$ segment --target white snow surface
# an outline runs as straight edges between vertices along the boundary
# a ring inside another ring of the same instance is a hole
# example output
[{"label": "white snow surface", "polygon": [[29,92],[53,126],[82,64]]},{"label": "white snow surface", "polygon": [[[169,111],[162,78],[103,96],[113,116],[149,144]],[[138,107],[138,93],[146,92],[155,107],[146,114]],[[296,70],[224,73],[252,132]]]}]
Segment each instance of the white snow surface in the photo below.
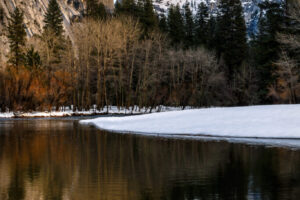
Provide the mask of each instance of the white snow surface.
[{"label": "white snow surface", "polygon": [[[95,105],[95,109],[92,109],[84,111],[74,111],[70,108],[73,106],[70,107],[62,107],[58,110],[60,111],[42,112],[0,112],[0,119],[3,118],[12,118],[16,117],[21,118],[47,117],[63,117],[80,115],[83,116],[95,115],[110,114],[128,115],[137,114],[143,114],[153,112],[164,112],[169,111],[180,110],[183,108],[178,107],[158,106],[154,108],[151,110],[148,108],[143,107],[141,108],[137,106],[126,108],[122,107],[118,108],[117,106],[110,106],[106,107],[102,110],[97,110]],[[190,109],[188,106],[186,109]]]},{"label": "white snow surface", "polygon": [[88,120],[81,120],[80,124],[88,124],[95,125],[97,128],[110,131],[143,134],[148,134],[171,137],[186,136],[215,136],[228,137],[251,138],[273,138],[300,139],[300,105],[271,105],[267,106],[226,107],[187,110],[148,114],[135,116],[121,117],[104,117]]}]

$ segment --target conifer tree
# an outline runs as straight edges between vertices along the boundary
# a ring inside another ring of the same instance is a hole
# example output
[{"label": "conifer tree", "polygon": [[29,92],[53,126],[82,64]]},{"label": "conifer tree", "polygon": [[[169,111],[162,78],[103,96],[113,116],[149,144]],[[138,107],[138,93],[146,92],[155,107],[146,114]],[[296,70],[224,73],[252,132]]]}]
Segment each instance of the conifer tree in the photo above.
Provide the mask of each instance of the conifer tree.
[{"label": "conifer tree", "polygon": [[189,3],[186,3],[184,6],[184,20],[185,38],[185,47],[192,47],[190,46],[194,45],[194,21],[192,11],[191,11]]},{"label": "conifer tree", "polygon": [[116,0],[115,5],[114,14],[116,15],[120,15],[122,12],[122,7],[121,3],[117,0]]},{"label": "conifer tree", "polygon": [[61,63],[61,60],[63,53],[66,49],[66,42],[65,38],[63,34],[63,20],[61,11],[59,5],[56,0],[50,0],[49,3],[44,20],[45,25],[44,26],[44,31],[41,38],[42,40],[48,47],[46,50],[45,66],[50,70],[51,70],[51,68],[60,63]]},{"label": "conifer tree", "polygon": [[185,38],[184,25],[183,17],[180,11],[179,5],[177,4],[178,5],[174,6],[173,5],[169,8],[168,19],[169,35],[172,41],[173,46],[176,46],[180,44],[184,39]]},{"label": "conifer tree", "polygon": [[149,31],[154,29],[154,28],[157,24],[157,18],[154,12],[153,3],[152,5],[152,0],[145,0],[144,6],[143,9],[143,16],[141,16],[141,21],[143,24],[144,28],[144,32],[147,34]]},{"label": "conifer tree", "polygon": [[166,33],[168,30],[167,19],[165,15],[163,13],[159,18],[159,28],[162,32]]},{"label": "conifer tree", "polygon": [[276,69],[276,65],[274,63],[279,57],[280,49],[280,45],[276,38],[277,33],[282,31],[282,26],[285,20],[285,16],[283,6],[277,3],[265,2],[260,4],[261,12],[261,16],[259,22],[259,32],[254,42],[255,53],[255,62],[259,76],[259,95],[261,103],[272,103],[267,99],[268,90],[269,86],[275,81],[276,77],[274,73]]},{"label": "conifer tree", "polygon": [[135,0],[122,0],[121,7],[123,8],[121,9],[122,13],[129,15],[131,15],[135,16],[136,14],[137,8],[137,4],[136,6]]},{"label": "conifer tree", "polygon": [[220,61],[222,53],[223,53],[223,42],[224,36],[222,32],[223,27],[225,27],[222,23],[222,17],[219,11],[218,11],[216,16],[215,19],[215,33],[214,42],[214,47],[216,51],[216,55],[219,62]]},{"label": "conifer tree", "polygon": [[97,16],[97,0],[87,0],[86,3],[86,15],[89,17],[93,17]]},{"label": "conifer tree", "polygon": [[216,49],[217,45],[216,38],[217,40],[216,34],[217,26],[217,22],[216,17],[212,16],[211,15],[207,23],[207,40],[206,42],[204,41],[202,42],[206,43],[206,44],[207,48],[213,50],[211,49]]},{"label": "conifer tree", "polygon": [[145,0],[137,0],[135,4],[134,11],[135,9],[134,13],[131,13],[132,16],[140,20],[140,21],[144,20],[144,14]]},{"label": "conifer tree", "polygon": [[44,26],[44,31],[48,31],[52,32],[57,36],[61,36],[63,33],[63,20],[61,11],[59,5],[56,0],[50,0],[49,2],[48,9],[47,9],[44,21],[45,25]]},{"label": "conifer tree", "polygon": [[[196,23],[196,38],[195,38],[197,45],[206,45],[208,42],[208,27],[209,29],[208,23],[209,17],[208,8],[202,1],[198,6],[195,23]],[[214,25],[212,23],[213,21],[209,22],[211,23],[210,26]]]},{"label": "conifer tree", "polygon": [[107,12],[105,6],[101,1],[97,6],[97,18],[100,19],[106,19],[107,17]]},{"label": "conifer tree", "polygon": [[155,14],[153,6],[152,0],[136,0],[138,1],[132,0],[123,0],[120,2],[116,1],[115,8],[115,14],[118,15],[128,15],[133,17],[139,21],[143,29],[143,36],[147,36],[150,31],[154,29],[158,26],[158,16]]},{"label": "conifer tree", "polygon": [[141,20],[144,16],[144,8],[145,0],[136,0],[138,1],[132,0],[124,0],[120,1],[117,0],[115,4],[115,6],[114,13],[117,15],[126,15],[131,16],[137,19]]},{"label": "conifer tree", "polygon": [[[102,2],[98,3],[97,0],[87,0],[86,7],[86,16],[92,18],[96,20],[99,19],[105,19],[107,17],[107,13],[104,4]],[[116,4],[118,7],[118,0]]]},{"label": "conifer tree", "polygon": [[8,28],[8,35],[10,50],[10,55],[9,62],[15,66],[19,66],[23,61],[24,60],[23,49],[25,45],[26,40],[26,36],[24,20],[23,12],[18,8],[16,8],[9,19],[8,25],[7,30]]},{"label": "conifer tree", "polygon": [[232,81],[234,76],[239,70],[242,63],[245,59],[247,54],[247,40],[246,35],[247,37],[245,21],[243,15],[243,9],[240,0],[221,0],[219,7],[220,15],[218,21],[218,27],[217,32],[218,41],[220,41],[220,45],[218,50],[220,54],[223,58],[227,67],[227,73],[228,81]]},{"label": "conifer tree", "polygon": [[37,69],[41,64],[41,59],[39,53],[37,51],[36,52],[32,46],[26,53],[25,58],[25,66],[30,69]]}]

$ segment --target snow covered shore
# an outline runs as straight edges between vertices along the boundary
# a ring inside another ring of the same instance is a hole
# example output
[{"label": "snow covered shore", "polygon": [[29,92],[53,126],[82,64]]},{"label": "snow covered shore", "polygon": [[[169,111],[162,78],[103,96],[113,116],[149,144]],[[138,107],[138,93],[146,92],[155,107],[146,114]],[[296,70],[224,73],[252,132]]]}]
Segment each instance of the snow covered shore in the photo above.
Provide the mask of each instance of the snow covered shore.
[{"label": "snow covered shore", "polygon": [[88,120],[83,120],[79,122],[82,124],[90,124],[102,129],[117,132],[129,132],[141,134],[154,134],[164,136],[197,136],[203,135],[210,136],[235,137],[248,138],[279,138],[300,139],[300,105],[272,105],[268,106],[255,106],[241,107],[219,108],[198,109],[149,114],[143,115],[123,117],[104,117]]},{"label": "snow covered shore", "polygon": [[102,110],[90,109],[92,110],[84,111],[74,111],[67,107],[59,111],[45,112],[6,112],[0,113],[0,118],[25,118],[46,117],[58,117],[79,116],[99,115],[104,114],[118,114],[123,115],[140,114],[152,112],[164,112],[168,111],[181,110],[182,108],[177,107],[173,107],[159,106],[155,108],[150,111],[150,109],[142,108],[140,108],[136,106],[133,108],[127,108],[129,109],[122,108],[118,109],[118,107],[114,106],[109,106],[108,109],[106,108]]}]

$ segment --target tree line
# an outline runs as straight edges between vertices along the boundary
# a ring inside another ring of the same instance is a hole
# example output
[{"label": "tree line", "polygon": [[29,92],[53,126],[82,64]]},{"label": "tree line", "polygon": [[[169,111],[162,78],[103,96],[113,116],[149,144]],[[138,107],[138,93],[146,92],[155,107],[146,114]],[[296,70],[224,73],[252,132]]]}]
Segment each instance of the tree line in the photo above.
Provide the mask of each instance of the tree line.
[{"label": "tree line", "polygon": [[275,103],[299,103],[299,15],[296,4],[273,3],[265,2],[260,5],[261,11],[258,34],[248,36],[240,0],[221,0],[218,9],[218,14],[211,14],[208,7],[203,3],[199,4],[196,16],[192,12],[188,3],[182,9],[178,5],[169,7],[167,15],[158,16],[154,11],[151,0],[126,0],[116,3],[114,13],[107,11],[104,5],[94,0],[88,0],[84,16],[81,21],[72,25],[73,34],[71,39],[64,34],[62,14],[56,0],[50,0],[44,21],[44,28],[41,34],[27,39],[23,19],[23,12],[17,8],[10,17],[6,32],[10,43],[10,52],[8,64],[0,73],[0,110],[49,110],[54,107],[58,109],[61,106],[74,105],[74,109],[91,109],[95,104],[99,110],[109,105],[117,105],[118,107],[145,106],[151,109],[158,105],[206,107],[211,106],[224,106]]}]

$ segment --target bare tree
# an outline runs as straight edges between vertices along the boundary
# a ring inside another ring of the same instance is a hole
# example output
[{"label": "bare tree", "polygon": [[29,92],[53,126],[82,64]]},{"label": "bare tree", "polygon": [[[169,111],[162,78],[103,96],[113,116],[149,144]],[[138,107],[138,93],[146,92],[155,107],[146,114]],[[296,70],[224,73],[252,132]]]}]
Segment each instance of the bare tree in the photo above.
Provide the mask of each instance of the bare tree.
[{"label": "bare tree", "polygon": [[290,4],[289,11],[290,15],[288,16],[292,24],[292,29],[293,29],[290,33],[278,34],[276,39],[281,43],[282,51],[281,55],[279,60],[275,63],[278,68],[277,72],[278,76],[277,86],[272,89],[271,95],[277,99],[282,102],[295,103],[299,103],[300,89],[300,44],[300,33],[299,35],[300,27],[300,15],[299,11],[300,7],[300,3],[298,1],[294,4]]}]

